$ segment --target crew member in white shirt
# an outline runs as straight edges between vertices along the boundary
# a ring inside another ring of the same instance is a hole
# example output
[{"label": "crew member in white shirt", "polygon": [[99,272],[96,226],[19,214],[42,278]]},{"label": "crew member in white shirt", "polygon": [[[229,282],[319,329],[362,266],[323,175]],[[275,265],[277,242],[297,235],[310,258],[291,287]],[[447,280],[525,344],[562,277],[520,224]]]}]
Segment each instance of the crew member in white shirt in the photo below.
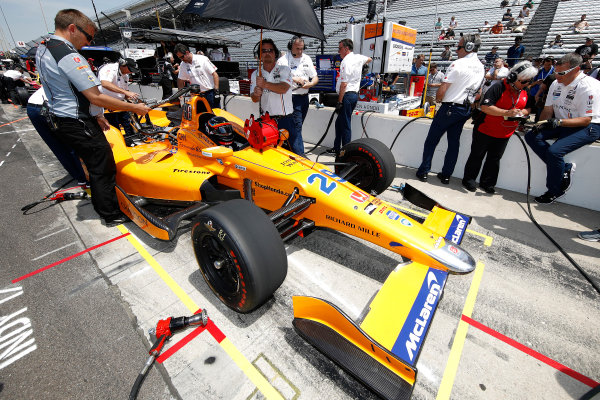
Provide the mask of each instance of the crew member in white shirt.
[{"label": "crew member in white shirt", "polygon": [[292,77],[292,93],[294,129],[290,134],[289,142],[293,152],[300,155],[304,155],[304,148],[302,136],[302,126],[307,114],[309,106],[309,100],[308,95],[309,89],[318,83],[318,77],[311,58],[306,54],[302,54],[305,46],[304,40],[300,37],[294,36],[288,44],[288,48],[289,52],[280,58],[276,63],[287,66],[291,69]]},{"label": "crew member in white shirt", "polygon": [[175,46],[174,51],[178,58],[182,61],[179,67],[178,81],[177,85],[179,89],[183,88],[186,81],[190,83],[199,85],[201,92],[211,106],[212,107],[220,107],[220,96],[218,96],[219,84],[219,76],[216,72],[217,68],[206,56],[197,54],[195,55],[191,53],[186,45],[180,43]]},{"label": "crew member in white shirt", "polygon": [[258,73],[258,69],[254,71],[251,76],[251,85],[250,89],[252,101],[260,103],[261,114],[267,112],[276,120],[279,129],[285,129],[291,134],[294,129],[293,117],[292,86],[293,81],[291,71],[289,67],[285,65],[277,64],[276,62],[280,55],[276,45],[272,39],[267,38],[262,40],[262,46],[257,46],[257,49],[261,49],[262,57],[261,77]]},{"label": "crew member in white shirt", "polygon": [[336,107],[338,114],[335,125],[336,134],[333,148],[326,151],[331,154],[339,154],[341,147],[345,145],[351,141],[351,117],[358,100],[358,92],[360,88],[360,83],[363,65],[370,63],[372,59],[361,54],[357,54],[353,53],[353,41],[350,39],[344,39],[339,42],[338,48],[338,52],[342,60],[340,67],[340,75],[336,85],[336,91],[338,94],[338,101]]},{"label": "crew member in white shirt", "polygon": [[458,156],[461,136],[463,126],[471,115],[471,104],[474,100],[475,95],[479,90],[484,77],[484,68],[477,56],[477,51],[481,43],[479,34],[465,34],[460,38],[457,48],[458,59],[451,64],[436,94],[436,100],[441,101],[442,105],[432,121],[424,146],[422,162],[416,173],[417,178],[422,181],[427,181],[427,175],[430,170],[434,152],[442,136],[447,132],[448,148],[446,153],[442,170],[437,176],[443,184],[449,184],[449,180],[454,170]]},{"label": "crew member in white shirt", "polygon": [[[575,169],[575,162],[565,163],[564,157],[568,154],[583,146],[590,144],[599,139],[600,135],[600,81],[584,74],[580,67],[583,61],[582,57],[576,53],[568,53],[557,62],[554,73],[556,80],[550,85],[545,105],[540,116],[540,121],[547,121],[540,130],[535,129],[528,132],[525,137],[527,143],[547,166],[547,175],[546,182],[547,192],[535,198],[536,203],[548,204],[563,196],[570,187]],[[549,139],[556,139],[552,144],[548,143]]]},{"label": "crew member in white shirt", "polygon": [[[139,96],[139,94],[129,91],[129,78],[131,73],[140,73],[137,64],[132,58],[120,58],[117,62],[104,64],[98,72],[98,77],[101,82],[100,92],[119,100],[136,100]],[[124,130],[126,143],[130,146],[131,142],[130,139],[134,132],[131,124],[129,112],[123,111],[109,112],[104,115],[112,126]]]}]

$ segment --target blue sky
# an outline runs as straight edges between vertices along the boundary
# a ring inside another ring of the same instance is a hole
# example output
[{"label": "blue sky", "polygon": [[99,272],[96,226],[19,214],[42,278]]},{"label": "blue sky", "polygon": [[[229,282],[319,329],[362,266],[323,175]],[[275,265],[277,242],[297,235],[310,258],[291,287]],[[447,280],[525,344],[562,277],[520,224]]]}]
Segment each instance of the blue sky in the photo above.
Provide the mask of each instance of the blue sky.
[{"label": "blue sky", "polygon": [[[27,42],[36,38],[48,32],[46,25],[51,32],[54,28],[54,17],[59,10],[67,8],[75,8],[83,12],[91,18],[95,20],[94,12],[91,0],[80,0],[76,1],[60,0],[0,0],[0,5],[5,15],[0,15],[0,50],[8,44],[10,48],[14,47],[13,40]],[[101,11],[106,11],[131,2],[131,0],[94,0],[99,17]],[[40,5],[41,2],[43,9],[43,15]],[[157,4],[163,1],[157,0]],[[45,15],[45,22],[42,16]]]}]

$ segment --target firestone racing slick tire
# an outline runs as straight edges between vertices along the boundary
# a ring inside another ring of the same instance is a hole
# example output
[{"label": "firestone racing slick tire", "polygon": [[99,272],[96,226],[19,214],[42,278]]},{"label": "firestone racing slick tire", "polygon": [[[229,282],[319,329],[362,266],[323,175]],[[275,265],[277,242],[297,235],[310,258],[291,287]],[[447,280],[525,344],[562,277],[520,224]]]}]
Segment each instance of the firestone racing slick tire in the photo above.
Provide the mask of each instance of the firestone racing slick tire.
[{"label": "firestone racing slick tire", "polygon": [[203,277],[214,293],[226,305],[239,313],[248,313],[263,304],[277,289],[283,282],[287,274],[288,262],[282,239],[272,222],[262,210],[246,200],[236,199],[219,204],[204,211],[193,221],[192,242],[197,260]]},{"label": "firestone racing slick tire", "polygon": [[[372,138],[362,138],[351,142],[344,146],[336,158],[336,162],[340,162],[352,164],[356,164],[359,167],[350,173],[352,174],[346,179],[350,182],[366,192],[377,195],[386,190],[392,182],[395,176],[396,170],[396,166],[394,157],[390,150],[381,142]],[[336,166],[336,174],[340,174],[347,167],[343,166]]]}]

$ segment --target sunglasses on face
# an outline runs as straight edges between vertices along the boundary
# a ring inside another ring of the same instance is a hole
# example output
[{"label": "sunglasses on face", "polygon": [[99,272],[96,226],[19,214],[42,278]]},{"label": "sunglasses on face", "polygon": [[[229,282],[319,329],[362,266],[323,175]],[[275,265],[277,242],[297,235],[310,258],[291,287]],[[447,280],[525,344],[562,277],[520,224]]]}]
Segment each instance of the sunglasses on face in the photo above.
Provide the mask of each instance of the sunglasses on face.
[{"label": "sunglasses on face", "polygon": [[561,72],[555,71],[556,75],[563,76],[567,74],[575,69],[579,67],[580,66],[576,66],[574,67],[569,69]]},{"label": "sunglasses on face", "polygon": [[94,37],[90,35],[82,28],[78,25],[75,25],[78,30],[84,35],[89,43],[91,43],[94,39]]},{"label": "sunglasses on face", "polygon": [[262,53],[270,53],[274,52],[274,49],[262,49]]},{"label": "sunglasses on face", "polygon": [[464,49],[464,46],[457,45],[456,50],[457,48],[457,51],[461,49]]}]

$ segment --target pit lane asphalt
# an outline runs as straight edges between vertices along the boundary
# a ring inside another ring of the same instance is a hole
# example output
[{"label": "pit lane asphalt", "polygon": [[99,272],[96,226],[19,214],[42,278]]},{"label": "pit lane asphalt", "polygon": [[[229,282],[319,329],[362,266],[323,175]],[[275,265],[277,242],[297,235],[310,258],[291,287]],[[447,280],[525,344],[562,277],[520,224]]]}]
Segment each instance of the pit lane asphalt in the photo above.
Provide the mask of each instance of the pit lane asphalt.
[{"label": "pit lane asphalt", "polygon": [[[125,398],[147,355],[148,338],[141,336],[161,318],[191,314],[127,240],[117,241],[16,284],[9,283],[14,278],[121,234],[117,229],[102,226],[87,200],[63,203],[23,217],[19,208],[43,196],[65,175],[26,119],[0,128],[0,174],[3,184],[3,228],[1,247],[4,258],[0,275],[3,289],[22,287],[24,294],[0,304],[2,317],[27,307],[23,315],[30,319],[37,348],[0,371],[3,398]],[[457,179],[444,186],[432,175],[428,184],[414,180],[414,170],[398,166],[395,183],[408,182],[446,206],[475,216],[463,244],[485,267],[471,318],[599,382],[600,317],[598,296],[525,216],[525,195],[502,190],[495,196],[464,191]],[[402,261],[399,256],[362,241],[331,231],[320,231],[287,244],[289,267],[287,280],[266,305],[249,315],[239,315],[226,308],[212,295],[197,269],[187,229],[182,229],[173,243],[154,240],[130,223],[125,224],[151,255],[200,307],[207,308],[211,318],[240,352],[286,398],[365,399],[376,397],[303,341],[292,329],[291,295],[312,295],[330,300],[356,318],[394,266]],[[463,399],[579,398],[591,388],[474,327],[468,328],[450,398]],[[262,398],[251,381],[209,334],[203,333],[162,364],[168,377],[154,366],[139,398],[240,399]],[[450,277],[417,365],[419,371],[413,399],[435,399],[444,380],[460,317],[474,277],[470,275]],[[592,229],[599,223],[598,212],[560,204],[533,207],[536,217],[595,280],[600,281],[599,244],[577,240],[575,232]],[[2,106],[1,125],[26,115],[9,106]],[[379,197],[406,206],[399,194],[389,189]],[[32,259],[75,242],[38,260]],[[40,241],[35,240],[63,229],[68,229]],[[171,339],[175,344],[188,331]],[[493,238],[489,247],[482,235]]]}]

